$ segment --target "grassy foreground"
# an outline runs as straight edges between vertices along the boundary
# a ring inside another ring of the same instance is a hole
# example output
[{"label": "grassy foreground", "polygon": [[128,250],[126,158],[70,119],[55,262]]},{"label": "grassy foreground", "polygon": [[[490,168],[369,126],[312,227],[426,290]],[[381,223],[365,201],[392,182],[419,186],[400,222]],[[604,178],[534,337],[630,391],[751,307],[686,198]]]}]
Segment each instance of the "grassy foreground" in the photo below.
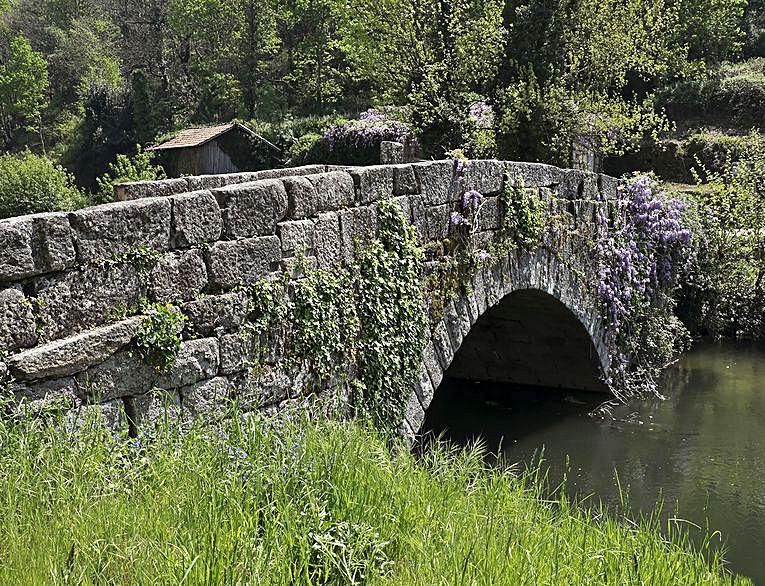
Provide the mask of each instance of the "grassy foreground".
[{"label": "grassy foreground", "polygon": [[726,574],[718,556],[708,562],[679,536],[670,541],[663,539],[654,523],[618,521],[600,511],[585,511],[564,499],[544,500],[538,479],[487,468],[479,450],[450,450],[440,445],[418,459],[401,446],[393,446],[364,426],[346,423],[294,424],[283,421],[230,423],[225,430],[197,429],[184,436],[170,433],[142,445],[114,440],[94,429],[75,436],[33,423],[25,428],[0,426],[0,584],[94,583],[105,584],[463,584],[749,584]]}]

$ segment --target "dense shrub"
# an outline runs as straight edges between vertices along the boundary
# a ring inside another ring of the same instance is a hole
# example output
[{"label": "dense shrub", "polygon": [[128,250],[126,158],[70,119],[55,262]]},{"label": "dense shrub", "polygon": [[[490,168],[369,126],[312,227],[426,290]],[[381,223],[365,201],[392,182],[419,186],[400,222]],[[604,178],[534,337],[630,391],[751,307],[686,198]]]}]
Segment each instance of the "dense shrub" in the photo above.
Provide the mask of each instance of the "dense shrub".
[{"label": "dense shrub", "polygon": [[689,276],[684,282],[681,292],[679,306],[680,315],[692,331],[699,335],[728,336],[761,339],[765,336],[765,322],[762,309],[765,304],[765,145],[761,144],[736,163],[729,159],[722,172],[702,171],[699,175],[700,188],[685,194],[694,209],[695,234],[699,234]]},{"label": "dense shrub", "polygon": [[72,177],[46,157],[37,156],[28,151],[18,155],[0,155],[0,218],[4,218],[49,211],[74,209],[83,205],[83,197],[74,186]]},{"label": "dense shrub", "polygon": [[659,92],[657,102],[660,107],[664,107],[673,119],[682,120],[703,118],[709,123],[715,122],[728,126],[765,128],[765,58],[756,58],[739,63],[724,66],[710,76],[683,82],[667,88]]},{"label": "dense shrub", "polygon": [[634,171],[653,171],[665,181],[684,183],[694,183],[694,170],[703,169],[707,172],[723,173],[727,165],[742,159],[765,144],[765,134],[755,131],[742,135],[728,134],[724,132],[712,130],[702,130],[691,134],[683,139],[672,139],[644,144],[639,150],[605,162],[604,171],[614,176],[619,176]]},{"label": "dense shrub", "polygon": [[332,126],[324,132],[322,138],[314,143],[305,156],[307,162],[321,162],[333,164],[362,165],[380,163],[380,146],[383,141],[393,141],[407,144],[413,141],[413,128],[405,119],[406,113],[398,109],[387,108],[383,110],[377,109],[370,109],[360,115],[359,119]]},{"label": "dense shrub", "polygon": [[252,120],[246,124],[264,140],[257,141],[253,154],[253,159],[257,161],[257,168],[272,168],[310,162],[309,154],[314,141],[309,137],[322,136],[331,128],[346,123],[348,118],[338,115],[328,115],[324,116],[314,116],[296,117],[288,116],[276,122],[257,120]]}]

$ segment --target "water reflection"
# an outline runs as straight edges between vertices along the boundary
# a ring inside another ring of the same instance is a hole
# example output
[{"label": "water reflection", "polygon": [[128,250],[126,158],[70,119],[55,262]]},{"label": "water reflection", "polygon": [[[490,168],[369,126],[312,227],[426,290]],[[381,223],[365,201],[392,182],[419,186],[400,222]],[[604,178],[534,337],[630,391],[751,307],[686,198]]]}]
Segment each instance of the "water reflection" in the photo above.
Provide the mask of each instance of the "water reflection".
[{"label": "water reflection", "polygon": [[506,386],[476,385],[459,381],[444,383],[428,413],[426,428],[463,444],[480,435],[491,451],[500,449],[511,460],[528,464],[542,448],[552,483],[558,483],[566,474],[568,490],[582,497],[593,493],[612,505],[619,502],[617,475],[634,511],[651,511],[659,499],[664,501],[666,514],[676,514],[697,524],[721,532],[728,545],[728,553],[733,569],[765,585],[765,349],[728,344],[703,346],[690,353],[667,372],[661,387],[667,401],[654,400],[615,409],[613,419],[598,422],[587,415],[599,403],[599,397],[555,392],[540,393]]}]

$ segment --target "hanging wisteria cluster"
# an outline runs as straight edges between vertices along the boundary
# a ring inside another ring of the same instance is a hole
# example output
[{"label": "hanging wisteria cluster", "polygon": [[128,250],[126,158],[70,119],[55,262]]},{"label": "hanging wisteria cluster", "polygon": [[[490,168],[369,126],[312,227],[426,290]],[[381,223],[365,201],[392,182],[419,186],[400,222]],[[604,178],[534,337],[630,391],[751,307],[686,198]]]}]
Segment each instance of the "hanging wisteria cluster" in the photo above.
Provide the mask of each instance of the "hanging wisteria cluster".
[{"label": "hanging wisteria cluster", "polygon": [[600,238],[598,242],[599,276],[598,291],[606,307],[610,326],[618,333],[636,305],[652,302],[657,293],[662,290],[671,290],[676,286],[679,273],[688,263],[691,250],[691,232],[683,224],[684,203],[680,200],[667,198],[654,178],[648,175],[642,175],[627,181],[619,191],[619,196],[612,210],[611,222],[601,210],[598,217]]},{"label": "hanging wisteria cluster", "polygon": [[653,333],[670,331],[672,318],[670,308],[673,291],[678,287],[679,278],[690,262],[692,233],[683,222],[684,202],[667,197],[654,177],[646,174],[629,179],[620,189],[618,197],[610,208],[610,218],[601,211],[598,215],[598,232],[600,236],[597,243],[598,275],[597,289],[604,306],[609,328],[616,341],[616,347],[612,349],[610,375],[607,381],[618,396],[621,386],[630,385],[628,369],[646,367],[641,374],[650,386],[650,371],[662,358],[655,355],[657,341],[645,338]]}]

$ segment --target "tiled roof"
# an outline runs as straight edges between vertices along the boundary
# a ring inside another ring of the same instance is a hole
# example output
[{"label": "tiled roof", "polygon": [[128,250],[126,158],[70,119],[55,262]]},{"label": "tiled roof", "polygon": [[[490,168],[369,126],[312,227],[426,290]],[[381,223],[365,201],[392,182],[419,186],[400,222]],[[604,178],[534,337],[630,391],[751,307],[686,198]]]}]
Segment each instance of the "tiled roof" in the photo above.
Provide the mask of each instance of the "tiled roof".
[{"label": "tiled roof", "polygon": [[183,130],[171,139],[165,142],[145,150],[165,150],[170,149],[195,147],[200,146],[224,134],[237,127],[246,132],[255,135],[249,129],[237,123],[230,123],[230,124],[208,127],[194,128]]}]

